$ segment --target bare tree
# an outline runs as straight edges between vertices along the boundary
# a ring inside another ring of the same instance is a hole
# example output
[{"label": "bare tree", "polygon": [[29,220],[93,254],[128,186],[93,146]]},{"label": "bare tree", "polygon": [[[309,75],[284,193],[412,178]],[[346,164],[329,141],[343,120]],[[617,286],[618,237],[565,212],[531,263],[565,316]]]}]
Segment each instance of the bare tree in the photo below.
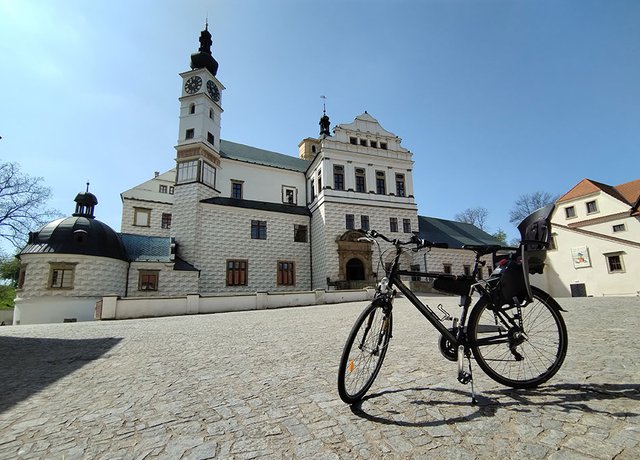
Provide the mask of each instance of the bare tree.
[{"label": "bare tree", "polygon": [[483,207],[478,207],[474,208],[469,208],[455,215],[454,218],[457,221],[472,224],[484,231],[485,230],[487,218],[489,213],[487,209]]},{"label": "bare tree", "polygon": [[29,232],[45,224],[59,213],[46,209],[45,205],[50,196],[50,189],[43,185],[42,177],[32,177],[22,173],[18,164],[7,162],[0,162],[0,236],[19,249],[25,244]]},{"label": "bare tree", "polygon": [[552,196],[550,193],[538,191],[528,194],[522,195],[517,199],[509,213],[511,223],[517,224],[534,211],[556,201],[557,197]]}]

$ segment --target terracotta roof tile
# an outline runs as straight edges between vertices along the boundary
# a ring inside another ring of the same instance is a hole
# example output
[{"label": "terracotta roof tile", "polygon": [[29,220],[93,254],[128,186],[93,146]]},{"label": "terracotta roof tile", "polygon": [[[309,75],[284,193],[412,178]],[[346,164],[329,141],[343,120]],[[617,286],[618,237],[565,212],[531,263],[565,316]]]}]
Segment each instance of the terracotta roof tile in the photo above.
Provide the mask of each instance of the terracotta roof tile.
[{"label": "terracotta roof tile", "polygon": [[619,193],[630,205],[634,205],[640,197],[640,179],[621,184],[614,187]]}]

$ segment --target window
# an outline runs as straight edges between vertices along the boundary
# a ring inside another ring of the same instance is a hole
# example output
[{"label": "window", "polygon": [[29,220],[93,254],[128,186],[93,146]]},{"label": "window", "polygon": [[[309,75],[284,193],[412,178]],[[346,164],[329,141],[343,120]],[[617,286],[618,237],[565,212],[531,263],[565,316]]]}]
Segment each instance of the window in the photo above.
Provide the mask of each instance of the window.
[{"label": "window", "polygon": [[232,180],[231,183],[231,197],[237,199],[242,199],[243,197],[243,182],[240,181],[236,181]]},{"label": "window", "polygon": [[404,174],[396,174],[396,195],[400,197],[405,197],[405,178]]},{"label": "window", "polygon": [[350,144],[355,145],[359,144],[358,143],[358,141],[356,137],[350,137]]},{"label": "window", "polygon": [[159,271],[155,270],[140,270],[139,273],[138,291],[158,291],[158,285]]},{"label": "window", "polygon": [[267,225],[266,221],[251,220],[251,239],[262,239],[267,240]]},{"label": "window", "polygon": [[446,274],[451,274],[452,272],[452,268],[451,264],[444,263],[443,266],[443,272]]},{"label": "window", "polygon": [[361,218],[361,229],[364,230],[369,230],[370,228],[369,216],[366,215],[362,215]]},{"label": "window", "polygon": [[385,173],[382,171],[376,171],[376,193],[380,195],[384,195],[386,194],[386,190]]},{"label": "window", "polygon": [[355,229],[354,215],[352,214],[346,214],[346,229],[351,230]]},{"label": "window", "polygon": [[333,171],[334,173],[334,189],[339,190],[344,190],[344,167],[340,165],[334,165]]},{"label": "window", "polygon": [[226,286],[247,286],[247,260],[227,260],[226,265],[227,265],[226,276]]},{"label": "window", "polygon": [[167,193],[168,189],[167,185],[159,185],[159,192],[162,193]]},{"label": "window", "polygon": [[283,203],[290,204],[297,204],[297,190],[295,187],[283,186],[282,189],[282,199]]},{"label": "window", "polygon": [[173,195],[174,193],[174,188],[173,186],[169,186],[169,194]]},{"label": "window", "polygon": [[194,133],[195,133],[193,128],[189,129],[187,129],[185,135],[185,139],[190,139],[194,138]]},{"label": "window", "polygon": [[308,234],[306,225],[294,225],[294,241],[297,242],[307,242],[307,234]]},{"label": "window", "polygon": [[471,274],[471,269],[470,265],[463,265],[463,274],[466,276],[470,276]]},{"label": "window", "polygon": [[207,135],[207,142],[213,145],[214,143],[214,135],[212,133],[208,132]]},{"label": "window", "polygon": [[318,193],[321,193],[322,189],[322,171],[320,170],[318,170],[317,177],[318,189]]},{"label": "window", "polygon": [[312,153],[316,153],[316,146],[314,145],[311,146],[311,151]]},{"label": "window", "polygon": [[567,219],[575,217],[576,215],[574,206],[570,206],[565,208],[565,214]]},{"label": "window", "polygon": [[406,233],[411,233],[411,220],[409,219],[403,219],[403,232]]},{"label": "window", "polygon": [[625,224],[615,224],[617,225],[613,225],[613,232],[615,233],[619,232],[626,231],[626,229]]},{"label": "window", "polygon": [[213,111],[210,107],[209,112],[209,118],[212,119],[213,119]]},{"label": "window", "polygon": [[198,160],[193,160],[186,162],[178,163],[177,180],[178,183],[183,183],[193,181],[197,179]]},{"label": "window", "polygon": [[294,262],[286,261],[278,261],[277,274],[277,284],[291,286],[295,285],[295,266]]},{"label": "window", "polygon": [[355,172],[356,192],[366,192],[366,181],[365,170],[361,168],[357,168],[356,167]]},{"label": "window", "polygon": [[215,188],[216,169],[212,166],[207,163],[202,162],[202,182]]},{"label": "window", "polygon": [[615,254],[605,254],[607,261],[608,269],[609,273],[616,273],[625,272],[622,257],[622,253],[617,253]]},{"label": "window", "polygon": [[590,214],[598,212],[597,204],[595,200],[587,202],[586,203],[587,214]]},{"label": "window", "polygon": [[313,179],[310,183],[310,188],[311,200],[315,199],[315,187]]},{"label": "window", "polygon": [[388,149],[387,148],[387,143],[385,142],[380,142],[380,148],[384,150]]},{"label": "window", "polygon": [[18,289],[22,289],[24,285],[26,274],[26,265],[21,265],[20,267],[18,279],[17,286]]},{"label": "window", "polygon": [[360,144],[361,146],[365,146],[366,148],[367,144],[367,140],[365,139],[360,139]]},{"label": "window", "polygon": [[[420,265],[410,265],[410,271],[415,272],[419,272],[420,270]],[[421,276],[411,275],[411,281],[419,281],[421,280]]]},{"label": "window", "polygon": [[169,229],[171,228],[172,214],[170,213],[162,213],[161,228],[165,229]]},{"label": "window", "polygon": [[150,227],[150,221],[151,209],[141,208],[134,208],[134,219],[133,226]]},{"label": "window", "polygon": [[373,148],[377,148],[378,146],[377,141],[372,141],[374,140],[370,141],[370,146]]},{"label": "window", "polygon": [[398,222],[397,218],[391,217],[390,220],[390,231],[393,232],[398,232]]},{"label": "window", "polygon": [[54,289],[71,289],[73,288],[75,264],[67,263],[50,263],[49,284],[49,288]]},{"label": "window", "polygon": [[191,103],[189,107],[189,112],[190,114],[194,114],[195,112],[195,104],[193,103]]}]

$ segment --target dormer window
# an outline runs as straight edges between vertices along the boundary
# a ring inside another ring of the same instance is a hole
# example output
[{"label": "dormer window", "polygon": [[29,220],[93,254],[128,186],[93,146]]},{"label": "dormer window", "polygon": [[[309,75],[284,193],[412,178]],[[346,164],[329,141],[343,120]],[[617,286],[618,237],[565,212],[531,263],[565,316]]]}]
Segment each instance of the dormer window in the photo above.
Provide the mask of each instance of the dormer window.
[{"label": "dormer window", "polygon": [[565,207],[565,215],[567,219],[573,218],[576,217],[575,208],[574,206],[567,206],[569,207]]},{"label": "dormer window", "polygon": [[598,211],[597,204],[595,200],[587,202],[586,203],[587,214],[597,213]]}]

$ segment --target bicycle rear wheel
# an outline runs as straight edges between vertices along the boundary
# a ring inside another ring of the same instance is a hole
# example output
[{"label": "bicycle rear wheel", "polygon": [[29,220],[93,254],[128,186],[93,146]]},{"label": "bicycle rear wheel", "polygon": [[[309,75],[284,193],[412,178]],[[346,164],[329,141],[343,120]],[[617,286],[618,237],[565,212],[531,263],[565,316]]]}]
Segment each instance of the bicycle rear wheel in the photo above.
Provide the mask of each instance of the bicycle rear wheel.
[{"label": "bicycle rear wheel", "polygon": [[347,404],[351,404],[361,400],[373,383],[382,365],[391,336],[392,326],[392,317],[391,306],[384,300],[374,300],[360,315],[356,321],[349,335],[342,354],[338,374],[338,391],[341,399]]},{"label": "bicycle rear wheel", "polygon": [[522,313],[522,328],[520,328],[516,309],[503,306],[497,308],[488,300],[484,298],[480,299],[472,311],[468,322],[468,335],[474,356],[478,364],[489,377],[501,384],[515,388],[533,388],[549,380],[560,368],[566,355],[568,344],[566,325],[560,313],[560,308],[556,301],[540,289],[532,287],[533,301],[520,309]]}]

